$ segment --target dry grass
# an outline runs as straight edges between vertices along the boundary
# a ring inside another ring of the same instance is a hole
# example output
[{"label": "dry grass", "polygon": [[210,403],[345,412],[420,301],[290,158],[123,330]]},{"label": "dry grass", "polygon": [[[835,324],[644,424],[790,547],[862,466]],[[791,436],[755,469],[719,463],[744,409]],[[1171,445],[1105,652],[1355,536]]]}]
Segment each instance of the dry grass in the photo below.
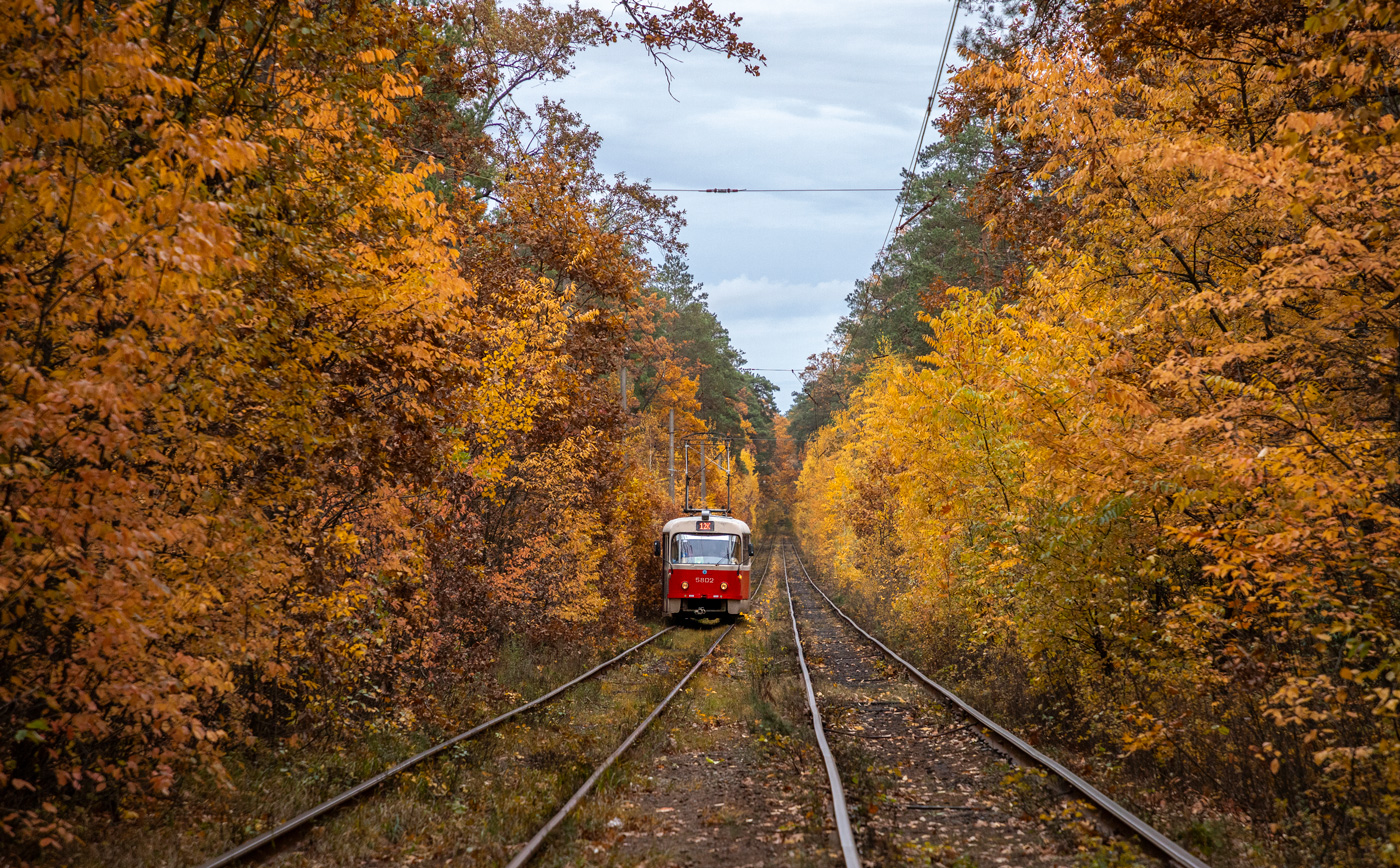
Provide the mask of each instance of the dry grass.
[{"label": "dry grass", "polygon": [[[377,863],[500,866],[561,805],[598,763],[646,714],[718,634],[711,628],[675,630],[630,661],[571,691],[558,701],[436,757],[258,855],[251,863],[291,867]],[[755,613],[740,623],[684,693],[552,837],[533,864],[543,866],[590,864],[628,866],[638,862],[615,847],[625,834],[648,830],[657,820],[635,792],[668,756],[732,747],[735,728],[745,732],[745,763],[796,775],[818,765],[808,726],[781,587],[771,580]],[[269,748],[237,758],[231,767],[237,790],[226,792],[206,783],[142,816],[117,822],[95,816],[84,831],[87,844],[64,852],[49,863],[119,867],[195,865],[451,734],[385,725],[351,744]],[[585,654],[516,643],[506,646],[493,674],[495,700],[487,704],[467,689],[455,701],[463,729],[568,679],[596,661]],[[789,865],[825,864],[823,792],[794,790],[812,804],[800,811]],[[704,819],[717,826],[740,821],[734,811],[719,807]]]},{"label": "dry grass", "polygon": [[[336,865],[379,861],[495,865],[506,860],[513,846],[529,838],[610,750],[646,714],[714,637],[706,631],[675,631],[637,654],[636,659],[572,690],[561,699],[430,760],[293,836],[288,842],[258,855],[261,862],[289,866]],[[237,790],[229,793],[204,784],[146,817],[118,823],[95,817],[84,831],[88,844],[61,854],[52,864],[127,866],[191,866],[259,833],[450,734],[441,732],[417,733],[385,727],[349,745],[279,748],[245,756],[232,767]],[[551,648],[506,647],[494,678],[507,692],[496,708],[477,707],[468,699],[461,700],[463,728],[576,675],[594,661]],[[561,831],[560,840],[572,839],[598,819],[585,809]],[[536,864],[567,864],[578,855],[560,852]]]}]

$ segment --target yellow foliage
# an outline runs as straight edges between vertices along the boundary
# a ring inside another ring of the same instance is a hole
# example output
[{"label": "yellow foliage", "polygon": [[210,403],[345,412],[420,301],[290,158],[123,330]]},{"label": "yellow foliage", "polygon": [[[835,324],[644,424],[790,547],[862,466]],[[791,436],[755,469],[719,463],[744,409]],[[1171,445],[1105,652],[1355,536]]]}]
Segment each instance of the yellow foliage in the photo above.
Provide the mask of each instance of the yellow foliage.
[{"label": "yellow foliage", "polygon": [[[348,732],[433,718],[435,696],[459,673],[485,665],[502,635],[575,636],[625,627],[638,573],[664,506],[627,443],[612,373],[646,304],[640,239],[675,218],[668,203],[596,174],[591,134],[557,105],[545,104],[533,130],[518,110],[501,111],[498,139],[482,132],[512,52],[549,54],[518,65],[563,74],[557,41],[600,39],[601,14],[531,5],[500,16],[490,4],[159,3],[131,0],[96,6],[0,0],[0,649],[0,835],[30,850],[65,838],[64,819],[45,800],[102,791],[133,799],[170,794],[191,767],[220,774],[224,746],[325,724]],[[692,412],[696,386],[664,358],[671,401]],[[669,45],[694,11],[664,21],[650,47]],[[715,21],[687,44],[722,40],[730,26]],[[464,21],[482,27],[481,43],[454,43]],[[488,211],[471,183],[488,185],[495,206]]]},{"label": "yellow foliage", "polygon": [[948,666],[1001,665],[1023,675],[1040,708],[1010,710],[1089,734],[1135,760],[1149,753],[1158,771],[1244,803],[1263,821],[1315,811],[1348,828],[1349,842],[1324,858],[1390,863],[1389,837],[1400,824],[1394,683],[1400,676],[1400,524],[1395,284],[1400,255],[1392,228],[1400,214],[1397,161],[1395,4],[1300,4],[1298,24],[1243,17],[1229,21],[1253,36],[1224,37],[1192,17],[1215,14],[1194,2],[1098,5],[1078,33],[973,62],[954,79],[963,101],[984,111],[1027,170],[1018,200],[995,213],[1013,226],[1050,211],[1061,219],[1024,284],[1001,295],[954,291],[946,308],[929,314],[929,354],[917,362],[881,360],[841,416],[810,443],[799,483],[798,527],[809,550],[857,597],[893,608],[892,625]]}]

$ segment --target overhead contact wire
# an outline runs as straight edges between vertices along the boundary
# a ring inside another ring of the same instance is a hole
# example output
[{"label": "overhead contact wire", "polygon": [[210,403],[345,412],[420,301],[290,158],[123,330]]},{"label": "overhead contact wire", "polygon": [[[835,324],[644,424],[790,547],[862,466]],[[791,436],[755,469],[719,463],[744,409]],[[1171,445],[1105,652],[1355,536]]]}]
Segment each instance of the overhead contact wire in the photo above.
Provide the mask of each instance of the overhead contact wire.
[{"label": "overhead contact wire", "polygon": [[953,705],[974,721],[992,732],[1000,740],[1028,759],[1044,767],[1068,783],[1091,803],[1129,829],[1166,859],[1188,868],[1209,868],[1208,865],[1065,767],[1039,751],[965,702],[949,690],[931,679],[861,627],[841,610],[812,579],[799,555],[795,555],[805,578],[837,615],[894,661],[904,666],[916,680],[940,698]]},{"label": "overhead contact wire", "polygon": [[861,868],[861,863],[850,824],[840,773],[826,738],[809,670],[806,662],[787,575],[786,556],[783,560],[783,572],[798,659],[804,683],[815,735],[826,769],[832,795],[832,807],[845,864],[849,868]]},{"label": "overhead contact wire", "polygon": [[[939,61],[934,85],[927,102],[926,110],[913,154],[908,169],[908,174],[912,177],[930,125],[933,109],[937,100],[937,95],[941,82],[941,76],[946,64],[947,56],[955,30],[955,24],[959,12],[961,0],[955,0]],[[897,202],[881,249],[881,253],[887,248],[896,223],[903,210]]]}]

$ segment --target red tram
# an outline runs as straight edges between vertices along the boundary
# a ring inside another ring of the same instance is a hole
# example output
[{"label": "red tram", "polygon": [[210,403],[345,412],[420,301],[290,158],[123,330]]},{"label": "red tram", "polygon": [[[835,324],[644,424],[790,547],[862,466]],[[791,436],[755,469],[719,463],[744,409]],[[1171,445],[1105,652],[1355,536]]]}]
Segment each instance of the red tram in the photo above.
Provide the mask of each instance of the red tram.
[{"label": "red tram", "polygon": [[665,613],[672,616],[720,617],[731,622],[749,609],[751,563],[754,550],[749,526],[743,521],[707,510],[671,520],[664,527],[660,541],[655,544],[654,550],[662,559],[662,595]]}]

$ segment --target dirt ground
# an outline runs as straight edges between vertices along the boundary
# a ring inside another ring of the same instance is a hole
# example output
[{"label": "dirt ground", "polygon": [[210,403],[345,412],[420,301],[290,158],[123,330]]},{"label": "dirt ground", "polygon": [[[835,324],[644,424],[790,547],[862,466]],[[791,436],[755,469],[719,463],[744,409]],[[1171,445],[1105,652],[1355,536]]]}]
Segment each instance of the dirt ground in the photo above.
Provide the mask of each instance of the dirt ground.
[{"label": "dirt ground", "polygon": [[873,865],[1073,865],[1085,862],[1095,848],[1078,833],[1087,830],[1057,822],[1056,799],[1037,778],[1016,772],[963,721],[954,717],[841,624],[806,582],[794,577],[791,587],[828,735],[845,778],[863,860]]},{"label": "dirt ground", "polygon": [[[1073,804],[1063,802],[1038,775],[1013,768],[969,727],[853,637],[802,580],[793,563],[791,587],[827,733],[840,767],[862,863],[869,866],[1032,866],[1131,865],[1137,860],[1127,847],[1102,840]],[[826,780],[801,696],[781,569],[777,566],[750,620],[719,653],[697,694],[674,714],[669,744],[619,797],[626,819],[618,818],[610,861],[614,864],[706,868],[725,866],[841,866]]]},{"label": "dirt ground", "polygon": [[751,613],[718,651],[684,704],[670,716],[668,743],[645,771],[637,769],[629,776],[633,782],[618,798],[627,810],[613,856],[617,864],[740,868],[744,866],[825,866],[841,864],[825,774],[811,737],[786,618],[786,603],[780,592],[781,570],[769,575]]},{"label": "dirt ground", "polygon": [[[839,865],[823,777],[814,770],[768,769],[752,767],[753,754],[743,748],[682,753],[661,764],[646,785],[629,796],[628,803],[651,815],[652,822],[628,837],[620,852],[656,866],[712,866]],[[725,735],[742,738],[742,727],[735,727]]]},{"label": "dirt ground", "polygon": [[[722,868],[842,865],[826,775],[812,734],[778,557],[749,616],[738,624],[684,692],[548,843],[532,864],[544,868],[586,864],[614,868]],[[1127,851],[1098,839],[1096,831],[1034,775],[1012,769],[971,730],[859,642],[831,617],[824,604],[793,574],[792,590],[827,732],[840,767],[862,862],[870,866],[1116,866],[1132,864]],[[252,864],[299,866],[415,864],[487,867],[504,863],[587,774],[717,635],[712,624],[673,631],[644,653],[553,703],[429,763],[256,858]],[[328,771],[312,756],[269,769],[240,799],[265,811],[265,823],[362,777],[410,747],[387,739],[384,745],[361,745]],[[201,829],[165,823],[143,842],[111,841],[93,845],[71,862],[108,865],[187,864],[261,829],[214,817]],[[566,676],[523,650],[502,678],[534,693]],[[287,781],[309,782],[276,804],[266,802]]]}]

